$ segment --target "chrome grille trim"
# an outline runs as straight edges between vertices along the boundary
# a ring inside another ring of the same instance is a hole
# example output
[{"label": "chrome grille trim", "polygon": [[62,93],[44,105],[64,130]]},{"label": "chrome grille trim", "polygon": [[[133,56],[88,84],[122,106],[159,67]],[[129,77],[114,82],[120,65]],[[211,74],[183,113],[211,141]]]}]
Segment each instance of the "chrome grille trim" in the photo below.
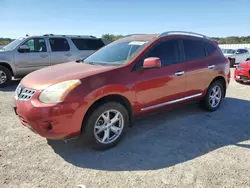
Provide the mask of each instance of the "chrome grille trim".
[{"label": "chrome grille trim", "polygon": [[26,101],[28,100],[35,94],[36,90],[28,88],[23,87],[25,86],[19,85],[18,85],[15,92],[15,99],[17,100]]}]

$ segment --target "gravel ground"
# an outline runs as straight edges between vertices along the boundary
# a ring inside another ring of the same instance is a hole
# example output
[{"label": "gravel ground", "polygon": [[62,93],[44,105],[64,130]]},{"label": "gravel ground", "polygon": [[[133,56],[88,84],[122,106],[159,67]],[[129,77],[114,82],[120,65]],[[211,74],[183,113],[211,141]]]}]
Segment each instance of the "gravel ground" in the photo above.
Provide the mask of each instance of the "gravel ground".
[{"label": "gravel ground", "polygon": [[201,188],[214,187],[250,187],[250,128],[249,124],[250,104],[250,85],[241,85],[232,80],[230,84],[226,98],[218,111],[211,113],[200,110],[195,104],[187,105],[137,121],[122,142],[116,148],[102,152],[92,151],[83,146],[78,140],[72,140],[66,143],[59,141],[49,141],[36,135],[19,123],[10,106],[16,82],[12,86],[0,90],[0,124],[1,128],[0,137],[0,188],[19,187],[27,188],[46,187],[61,188],[66,187],[73,188],[80,184],[86,185],[87,188],[94,187],[158,187],[197,187]]}]

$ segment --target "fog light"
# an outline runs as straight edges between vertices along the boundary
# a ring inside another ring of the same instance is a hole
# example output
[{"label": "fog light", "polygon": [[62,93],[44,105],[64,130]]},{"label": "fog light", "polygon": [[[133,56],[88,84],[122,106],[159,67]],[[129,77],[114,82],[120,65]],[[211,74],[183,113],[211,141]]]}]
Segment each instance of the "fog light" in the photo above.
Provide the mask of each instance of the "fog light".
[{"label": "fog light", "polygon": [[43,130],[48,131],[52,130],[53,127],[51,123],[49,122],[42,122],[40,123],[39,124],[39,125]]}]

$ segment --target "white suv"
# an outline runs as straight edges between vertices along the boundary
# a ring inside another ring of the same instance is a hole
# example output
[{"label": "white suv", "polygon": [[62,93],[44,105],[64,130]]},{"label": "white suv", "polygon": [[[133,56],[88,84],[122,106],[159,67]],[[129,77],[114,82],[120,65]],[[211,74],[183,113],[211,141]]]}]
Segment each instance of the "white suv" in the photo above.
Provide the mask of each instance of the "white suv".
[{"label": "white suv", "polygon": [[250,56],[250,54],[248,50],[244,49],[222,49],[222,51],[225,57],[227,57],[230,61],[231,68],[232,67],[236,65],[234,64],[238,64],[247,60]]},{"label": "white suv", "polygon": [[85,58],[100,48],[104,46],[110,42],[101,39],[90,35],[89,36],[67,35],[58,35],[48,34],[41,36],[28,36],[17,39],[0,49],[0,87],[6,86],[12,77],[19,78],[23,77],[31,72],[44,67],[48,66],[67,62]]}]

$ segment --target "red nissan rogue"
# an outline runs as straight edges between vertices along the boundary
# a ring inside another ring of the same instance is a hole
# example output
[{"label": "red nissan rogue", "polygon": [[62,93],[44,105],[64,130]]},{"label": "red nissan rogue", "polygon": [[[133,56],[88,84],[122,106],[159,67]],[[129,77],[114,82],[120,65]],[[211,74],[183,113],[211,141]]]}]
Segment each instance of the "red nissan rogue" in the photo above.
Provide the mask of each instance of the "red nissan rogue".
[{"label": "red nissan rogue", "polygon": [[230,79],[229,61],[222,53],[216,42],[201,34],[179,31],[171,31],[156,35],[131,35],[118,40],[102,48],[83,60],[56,65],[38,70],[28,75],[22,79],[15,92],[15,98],[13,107],[22,124],[38,134],[49,139],[67,139],[82,135],[93,149],[103,150],[114,147],[121,139],[128,127],[132,124],[134,117],[158,110],[164,107],[192,100],[199,101],[202,107],[210,112],[218,109],[225,95]]}]

